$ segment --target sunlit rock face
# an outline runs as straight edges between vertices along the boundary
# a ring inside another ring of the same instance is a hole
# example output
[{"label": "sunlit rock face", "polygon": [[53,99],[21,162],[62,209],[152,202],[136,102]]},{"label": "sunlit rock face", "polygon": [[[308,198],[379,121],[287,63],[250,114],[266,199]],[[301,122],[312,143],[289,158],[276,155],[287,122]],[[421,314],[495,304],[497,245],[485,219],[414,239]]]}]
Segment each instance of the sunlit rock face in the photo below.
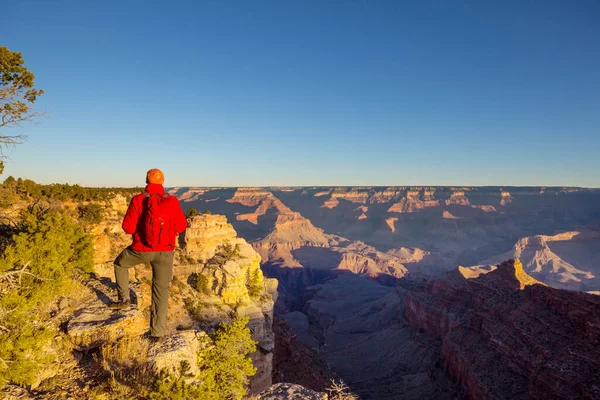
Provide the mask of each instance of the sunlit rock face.
[{"label": "sunlit rock face", "polygon": [[188,227],[182,237],[182,246],[185,250],[186,254],[199,259],[205,260],[213,256],[218,247],[237,238],[237,234],[232,225],[227,221],[227,217],[222,215],[198,215],[188,220]]},{"label": "sunlit rock face", "polygon": [[[254,393],[258,393],[271,385],[273,351],[274,347],[274,335],[272,330],[274,297],[277,289],[277,280],[264,278],[260,267],[261,257],[246,240],[238,237],[236,232],[225,216],[204,214],[189,218],[189,226],[182,238],[184,255],[199,260],[198,264],[182,265],[175,268],[175,275],[189,276],[191,270],[203,277],[210,292],[201,297],[206,314],[205,321],[215,323],[228,320],[229,313],[221,311],[229,308],[239,316],[246,316],[250,318],[249,326],[253,339],[257,341],[258,350],[251,356],[258,373],[251,379],[250,390]],[[210,268],[204,265],[209,259],[222,250],[226,245],[236,253],[222,265]],[[251,293],[249,288],[251,283],[262,288],[258,294]]]}]

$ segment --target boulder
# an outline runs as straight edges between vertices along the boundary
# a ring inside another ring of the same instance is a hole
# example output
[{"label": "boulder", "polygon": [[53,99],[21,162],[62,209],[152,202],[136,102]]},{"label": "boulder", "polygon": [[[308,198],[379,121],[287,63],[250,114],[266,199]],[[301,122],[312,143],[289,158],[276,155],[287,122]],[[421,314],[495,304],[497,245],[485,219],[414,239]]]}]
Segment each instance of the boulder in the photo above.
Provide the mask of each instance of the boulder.
[{"label": "boulder", "polygon": [[68,322],[67,329],[68,334],[77,350],[84,351],[98,347],[105,343],[115,341],[126,336],[135,336],[140,335],[148,329],[148,322],[143,314],[136,306],[128,310],[116,311],[109,308],[98,301],[93,304],[85,306],[76,311],[73,318]]},{"label": "boulder", "polygon": [[164,370],[176,375],[180,373],[182,363],[188,364],[189,368],[185,374],[192,379],[197,376],[199,372],[197,362],[197,353],[207,345],[208,341],[208,337],[205,332],[189,330],[181,332],[165,337],[159,345],[154,346],[149,350],[148,361],[156,373]]}]

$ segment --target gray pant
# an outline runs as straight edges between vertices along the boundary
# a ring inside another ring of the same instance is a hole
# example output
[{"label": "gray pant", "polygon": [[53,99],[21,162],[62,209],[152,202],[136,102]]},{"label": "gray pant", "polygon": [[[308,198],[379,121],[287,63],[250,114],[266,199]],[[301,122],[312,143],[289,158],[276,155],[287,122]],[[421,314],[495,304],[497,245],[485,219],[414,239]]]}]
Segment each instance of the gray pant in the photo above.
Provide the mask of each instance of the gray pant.
[{"label": "gray pant", "polygon": [[169,285],[173,276],[173,261],[174,255],[173,251],[155,252],[137,252],[128,247],[121,252],[114,262],[114,269],[117,288],[119,298],[123,301],[130,300],[129,289],[129,268],[148,262],[151,264],[153,273],[152,282],[152,296],[150,326],[150,335],[157,337],[166,335],[166,324],[168,308],[168,299]]}]

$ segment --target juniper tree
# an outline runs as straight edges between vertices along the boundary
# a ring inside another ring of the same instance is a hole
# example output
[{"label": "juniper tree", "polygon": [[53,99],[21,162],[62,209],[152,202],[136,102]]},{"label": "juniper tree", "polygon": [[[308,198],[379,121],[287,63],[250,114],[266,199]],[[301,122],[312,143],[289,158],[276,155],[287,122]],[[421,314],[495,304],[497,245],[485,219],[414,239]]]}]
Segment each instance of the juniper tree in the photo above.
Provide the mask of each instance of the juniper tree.
[{"label": "juniper tree", "polygon": [[0,46],[0,158],[2,155],[2,148],[21,143],[26,139],[26,135],[8,135],[5,128],[17,127],[27,122],[34,122],[45,113],[34,111],[31,107],[35,102],[44,92],[34,87],[34,74],[27,69],[24,65],[24,61],[21,53],[11,51],[4,46]]}]

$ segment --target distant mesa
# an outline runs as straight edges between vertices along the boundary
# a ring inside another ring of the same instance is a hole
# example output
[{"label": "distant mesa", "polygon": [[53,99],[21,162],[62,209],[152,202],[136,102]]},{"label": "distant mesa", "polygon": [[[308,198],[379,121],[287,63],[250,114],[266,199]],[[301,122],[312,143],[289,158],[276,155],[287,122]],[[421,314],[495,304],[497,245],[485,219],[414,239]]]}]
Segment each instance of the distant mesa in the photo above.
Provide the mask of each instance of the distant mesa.
[{"label": "distant mesa", "polygon": [[322,208],[327,208],[331,209],[337,207],[339,204],[339,200],[336,198],[330,198],[332,199],[328,199],[323,203]]},{"label": "distant mesa", "polygon": [[468,199],[466,197],[464,191],[460,190],[462,191],[455,191],[452,193],[450,198],[445,201],[445,205],[455,204],[467,206],[470,204]]}]

